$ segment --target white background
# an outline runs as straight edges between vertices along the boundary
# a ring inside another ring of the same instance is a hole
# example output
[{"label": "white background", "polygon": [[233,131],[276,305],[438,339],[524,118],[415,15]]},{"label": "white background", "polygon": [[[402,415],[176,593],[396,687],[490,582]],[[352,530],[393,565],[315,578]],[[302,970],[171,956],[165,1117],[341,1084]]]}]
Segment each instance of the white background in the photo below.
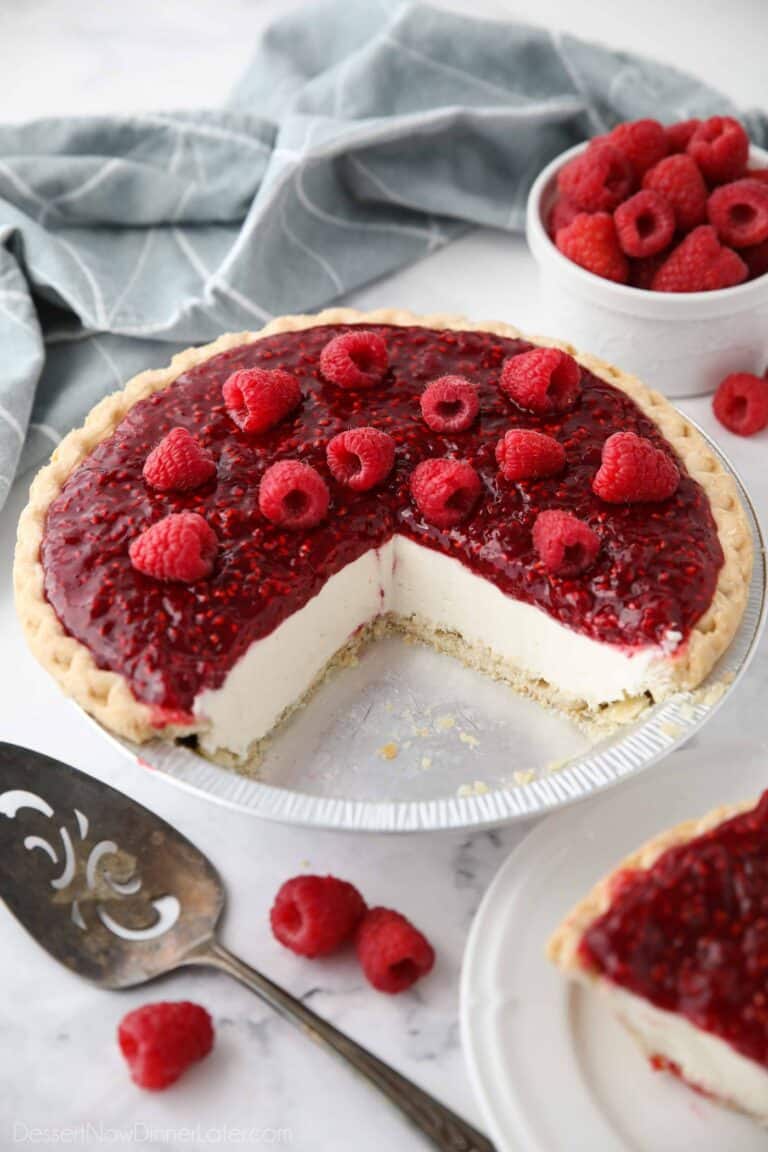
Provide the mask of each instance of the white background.
[{"label": "white background", "polygon": [[[520,830],[400,839],[306,832],[270,826],[199,801],[125,763],[66,701],[27,653],[14,617],[9,586],[15,521],[24,502],[27,480],[17,485],[0,521],[0,738],[47,751],[118,785],[172,822],[213,857],[230,888],[230,905],[223,936],[228,944],[423,1085],[480,1124],[463,1068],[457,1029],[457,988],[462,948],[471,917],[495,870],[520,837]],[[129,1085],[112,1037],[120,1015],[148,995],[98,993],[49,961],[0,910],[0,1148],[35,1126],[102,1124],[102,1146],[109,1146],[109,1130],[140,1126],[136,1134],[146,1148],[167,1146],[145,1128],[177,1129],[176,1146],[202,1148],[222,1139],[223,1127],[288,1128],[297,1149],[412,1149],[425,1146],[375,1094],[222,975],[178,975],[148,994],[202,1000],[216,1016],[219,1040],[215,1056],[167,1094],[146,1096]],[[205,105],[222,101],[246,63],[260,27],[288,4],[249,0],[0,0],[0,119],[11,121],[35,116]],[[697,70],[743,105],[767,103],[768,13],[761,0],[545,0],[529,3],[477,2],[450,5],[480,14],[541,22]],[[267,930],[267,911],[274,891],[285,877],[305,868],[347,876],[359,883],[369,901],[399,905],[430,935],[440,957],[434,975],[411,994],[391,1000],[368,989],[352,961],[307,964],[279,949]],[[403,305],[418,311],[443,310],[503,319],[546,332],[546,316],[536,314],[532,302],[533,266],[521,240],[489,232],[473,235],[399,275],[356,294],[349,302],[363,306]],[[690,771],[695,809],[695,773],[719,773],[734,759],[754,765],[755,789],[765,777],[766,728],[759,718],[768,672],[765,648],[742,688],[693,746],[669,759],[660,772]],[[764,509],[768,499],[765,433],[750,442],[719,436]],[[683,406],[710,431],[718,433],[705,400]],[[197,1125],[214,1130],[205,1138],[177,1131]]]}]

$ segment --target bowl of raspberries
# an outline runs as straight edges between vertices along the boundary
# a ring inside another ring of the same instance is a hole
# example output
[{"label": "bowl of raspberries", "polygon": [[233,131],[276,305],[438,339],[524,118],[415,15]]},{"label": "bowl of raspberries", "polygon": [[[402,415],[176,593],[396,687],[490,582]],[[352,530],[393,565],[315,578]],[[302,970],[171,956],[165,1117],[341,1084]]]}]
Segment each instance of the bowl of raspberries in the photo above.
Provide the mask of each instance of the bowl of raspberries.
[{"label": "bowl of raspberries", "polygon": [[651,118],[627,122],[560,155],[541,172],[530,192],[527,216],[527,240],[539,266],[542,302],[553,332],[641,377],[645,382],[674,397],[711,393],[726,374],[736,371],[762,373],[768,361],[768,153],[751,144],[744,126],[731,116],[716,116],[665,125]]}]

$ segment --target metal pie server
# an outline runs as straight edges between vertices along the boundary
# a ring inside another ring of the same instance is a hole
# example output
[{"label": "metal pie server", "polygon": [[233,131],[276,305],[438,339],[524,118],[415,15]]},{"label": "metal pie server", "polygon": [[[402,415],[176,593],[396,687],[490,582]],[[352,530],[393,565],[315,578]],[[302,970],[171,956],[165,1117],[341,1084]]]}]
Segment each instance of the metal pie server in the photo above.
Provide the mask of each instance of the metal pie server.
[{"label": "metal pie server", "polygon": [[216,928],[226,900],[222,881],[206,857],[172,827],[124,794],[55,759],[0,741],[0,897],[29,933],[60,963],[103,988],[118,989],[139,985],[186,965],[207,965],[227,972],[323,1046],[329,1048],[380,1089],[437,1148],[452,1152],[495,1152],[490,1141],[461,1118],[228,951],[216,939]]}]

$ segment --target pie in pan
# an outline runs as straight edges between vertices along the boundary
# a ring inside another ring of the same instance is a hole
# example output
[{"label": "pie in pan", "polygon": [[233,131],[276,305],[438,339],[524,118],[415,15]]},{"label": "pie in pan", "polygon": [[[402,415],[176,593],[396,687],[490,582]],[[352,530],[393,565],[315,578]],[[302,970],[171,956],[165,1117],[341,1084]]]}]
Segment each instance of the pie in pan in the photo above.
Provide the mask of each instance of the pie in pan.
[{"label": "pie in pan", "polygon": [[257,759],[264,741],[338,663],[369,639],[392,629],[408,634],[577,717],[605,716],[628,701],[654,701],[699,684],[731,641],[744,611],[751,571],[753,541],[733,482],[696,430],[659,395],[615,368],[553,340],[530,340],[506,324],[472,324],[461,318],[333,309],[314,316],[281,317],[257,333],[237,333],[182,353],[165,370],[144,372],[93,408],[83,427],[66,436],[35,480],[20,523],[15,565],[16,604],[28,641],[40,661],[80,705],[113,732],[136,741],[194,736],[202,752],[226,763]]},{"label": "pie in pan", "polygon": [[768,1124],[768,791],[756,804],[718,808],[700,820],[690,820],[659,835],[625,860],[576,907],[550,941],[549,956],[569,976],[603,994],[656,1068],[673,1073],[697,1090]]}]

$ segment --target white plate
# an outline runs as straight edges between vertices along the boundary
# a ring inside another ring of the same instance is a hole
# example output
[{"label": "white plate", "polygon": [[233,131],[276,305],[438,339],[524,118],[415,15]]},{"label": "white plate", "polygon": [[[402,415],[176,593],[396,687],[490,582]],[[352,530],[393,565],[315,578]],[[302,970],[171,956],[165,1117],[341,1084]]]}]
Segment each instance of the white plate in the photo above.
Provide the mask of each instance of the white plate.
[{"label": "white plate", "polygon": [[223,804],[283,822],[350,830],[401,831],[475,827],[513,822],[563,806],[649,767],[689,739],[712,715],[737,684],[757,646],[766,611],[766,561],[759,524],[746,491],[721,451],[709,444],[735,478],[752,527],[755,562],[747,607],[735,638],[704,685],[716,688],[712,693],[678,694],[592,747],[572,722],[435,652],[392,638],[368,647],[357,666],[339,671],[279,732],[269,746],[257,779],[223,768],[184,746],[157,741],[140,746],[117,741],[132,759],[143,761],[172,781]]},{"label": "white plate", "polygon": [[596,996],[565,981],[544,957],[545,942],[567,912],[597,880],[636,847],[666,827],[704,813],[719,804],[750,799],[758,789],[754,769],[731,762],[726,773],[692,781],[679,757],[674,766],[655,770],[586,806],[580,805],[546,820],[514,851],[493,882],[474,921],[465,953],[461,986],[461,1022],[465,1054],[489,1131],[502,1152],[766,1152],[768,1134],[745,1118],[707,1101],[670,1077],[653,1071],[622,1027]]}]

